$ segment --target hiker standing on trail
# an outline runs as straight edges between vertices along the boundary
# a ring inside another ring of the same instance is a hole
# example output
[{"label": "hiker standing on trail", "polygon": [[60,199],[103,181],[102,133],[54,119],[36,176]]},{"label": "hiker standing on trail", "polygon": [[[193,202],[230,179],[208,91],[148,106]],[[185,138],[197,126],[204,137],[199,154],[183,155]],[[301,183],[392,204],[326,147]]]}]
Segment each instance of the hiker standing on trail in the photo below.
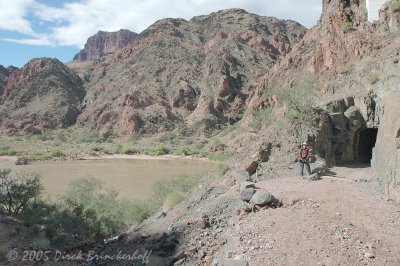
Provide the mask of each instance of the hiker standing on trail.
[{"label": "hiker standing on trail", "polygon": [[306,169],[306,171],[308,175],[311,175],[311,172],[309,160],[311,156],[311,153],[306,142],[303,142],[302,146],[298,153],[298,158],[300,170],[300,175],[303,176],[304,170],[304,166]]}]

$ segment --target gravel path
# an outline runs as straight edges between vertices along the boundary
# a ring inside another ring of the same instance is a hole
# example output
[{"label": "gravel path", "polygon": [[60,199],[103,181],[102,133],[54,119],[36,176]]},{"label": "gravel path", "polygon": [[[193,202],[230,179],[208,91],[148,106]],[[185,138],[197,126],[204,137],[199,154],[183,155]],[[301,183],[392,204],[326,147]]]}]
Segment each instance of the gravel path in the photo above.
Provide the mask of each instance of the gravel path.
[{"label": "gravel path", "polygon": [[377,181],[373,177],[370,168],[361,165],[349,167],[335,167],[331,169],[331,176],[324,176],[322,180],[313,182],[297,177],[290,177],[265,181],[257,183],[259,187],[266,189],[283,201],[285,207],[276,209],[268,209],[253,213],[242,219],[236,227],[235,231],[238,242],[231,255],[235,259],[246,259],[250,265],[400,265],[400,205],[386,201]]}]

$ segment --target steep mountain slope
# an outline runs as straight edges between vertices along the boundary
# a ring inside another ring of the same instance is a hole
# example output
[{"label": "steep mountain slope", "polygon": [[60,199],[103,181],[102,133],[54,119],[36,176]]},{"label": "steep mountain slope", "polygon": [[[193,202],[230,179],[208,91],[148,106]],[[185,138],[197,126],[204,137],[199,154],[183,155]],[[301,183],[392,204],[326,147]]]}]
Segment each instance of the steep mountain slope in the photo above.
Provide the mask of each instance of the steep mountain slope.
[{"label": "steep mountain slope", "polygon": [[107,55],[111,54],[125,47],[139,35],[135,33],[128,30],[122,29],[116,32],[108,32],[100,31],[95,34],[88,39],[86,45],[85,43],[84,49],[74,56],[73,60],[78,62],[95,60]]},{"label": "steep mountain slope", "polygon": [[[395,255],[400,250],[398,205],[386,199],[396,199],[393,194],[399,195],[400,122],[398,107],[400,96],[400,64],[399,9],[393,9],[390,3],[382,8],[380,22],[367,23],[364,9],[365,1],[351,0],[324,0],[324,11],[320,22],[281,60],[262,79],[248,99],[248,104],[253,109],[247,112],[248,117],[241,122],[244,126],[254,110],[265,110],[261,131],[238,134],[230,143],[239,152],[234,169],[230,169],[222,180],[204,182],[189,193],[188,199],[162,215],[158,214],[107,244],[99,253],[113,254],[121,249],[128,254],[136,250],[143,253],[151,249],[150,263],[157,265],[169,264],[180,265],[204,264],[219,265],[297,265],[306,264],[337,265],[399,265],[400,257]],[[332,167],[322,179],[316,182],[294,176],[294,157],[299,141],[308,140],[317,153],[332,163],[353,163],[350,167]],[[311,102],[314,107],[315,128],[300,127],[299,119],[279,126],[283,115],[290,108],[278,91],[287,90],[291,96],[304,89],[299,84],[310,77],[317,90],[301,100]],[[282,208],[259,208],[254,204],[246,205],[241,200],[246,198],[251,186],[266,189],[283,201]],[[375,150],[381,157],[372,157],[372,165],[376,159],[381,170],[376,173],[366,164],[354,163],[368,152],[357,150],[368,145],[362,137],[365,132],[375,132],[379,129]],[[259,181],[253,184],[242,181],[249,177],[245,171],[257,173],[250,177]],[[279,169],[286,171],[285,178],[277,178]],[[257,162],[252,171],[247,162]],[[268,120],[269,111],[274,116]]]},{"label": "steep mountain slope", "polygon": [[0,127],[3,132],[11,133],[20,130],[26,133],[38,133],[44,129],[63,128],[74,124],[79,113],[80,104],[85,94],[83,88],[81,79],[72,71],[58,60],[46,58],[33,59],[20,69],[15,68],[3,69],[1,77],[0,98]]},{"label": "steep mountain slope", "polygon": [[165,19],[157,22],[140,34],[131,44],[115,55],[87,65],[83,69],[75,66],[80,72],[86,82],[87,94],[84,101],[84,109],[78,120],[79,125],[89,125],[106,134],[120,134],[151,133],[173,129],[179,125],[188,125],[205,132],[217,128],[223,124],[231,124],[240,120],[245,107],[245,103],[252,85],[273,66],[276,61],[291,51],[293,45],[302,38],[306,30],[302,25],[292,21],[284,21],[273,18],[257,16],[238,9],[222,11],[205,16],[196,17],[188,21],[181,19]]},{"label": "steep mountain slope", "polygon": [[[279,97],[280,92],[287,90],[287,95],[303,94],[302,102],[308,102],[315,107],[315,128],[294,126],[302,123],[306,114],[295,123],[289,125],[279,134],[274,124],[266,122],[252,150],[242,144],[238,149],[244,158],[250,157],[262,147],[262,140],[269,139],[277,147],[271,156],[278,162],[286,161],[287,166],[294,159],[287,154],[293,154],[301,141],[308,140],[315,150],[319,154],[331,164],[342,163],[349,163],[362,160],[363,155],[359,147],[363,132],[369,128],[371,132],[379,127],[384,108],[384,99],[392,92],[398,91],[399,52],[398,43],[399,43],[397,18],[399,13],[392,10],[390,3],[382,8],[380,22],[368,23],[364,1],[351,1],[337,0],[335,1],[323,1],[323,14],[318,24],[308,31],[302,40],[294,46],[292,51],[270,69],[268,73],[260,81],[248,100],[249,111],[247,115],[251,117],[251,110],[268,110],[275,115],[273,120],[277,122],[288,109],[287,102]],[[242,143],[247,143],[250,136],[245,139],[242,135],[240,139],[232,139],[232,146]]]}]

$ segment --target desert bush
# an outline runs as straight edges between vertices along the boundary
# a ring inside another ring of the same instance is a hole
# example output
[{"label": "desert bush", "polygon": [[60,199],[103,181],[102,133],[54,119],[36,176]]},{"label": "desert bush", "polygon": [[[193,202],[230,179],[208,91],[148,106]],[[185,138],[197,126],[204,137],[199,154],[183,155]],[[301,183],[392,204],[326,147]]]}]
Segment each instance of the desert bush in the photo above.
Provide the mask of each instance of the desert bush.
[{"label": "desert bush", "polygon": [[367,78],[369,84],[373,85],[373,84],[377,83],[380,79],[378,74],[374,72],[373,72],[369,74]]},{"label": "desert bush", "polygon": [[126,212],[127,220],[129,222],[134,222],[139,223],[141,222],[149,216],[153,210],[152,205],[148,203],[145,201],[136,201],[132,202],[124,200],[121,205],[124,212]]},{"label": "desert bush", "polygon": [[179,154],[186,156],[193,154],[190,148],[186,146],[182,147],[179,149]]},{"label": "desert bush", "polygon": [[216,169],[216,176],[218,177],[222,177],[229,169],[230,168],[229,165],[222,163],[218,164],[218,165]]},{"label": "desert bush", "polygon": [[279,98],[286,104],[287,110],[285,116],[289,118],[290,121],[312,128],[316,126],[314,125],[316,116],[315,111],[313,104],[314,99],[318,91],[318,88],[315,81],[314,81],[307,78],[302,81],[296,85],[289,89],[285,89],[277,90],[276,92]]},{"label": "desert bush", "polygon": [[162,209],[165,211],[167,211],[171,209],[182,201],[183,201],[184,197],[184,196],[183,192],[179,191],[172,191],[165,199],[163,203]]},{"label": "desert bush", "polygon": [[[168,196],[178,193],[182,193],[183,194],[187,192],[196,185],[198,184],[202,177],[201,175],[181,175],[171,179],[166,179],[160,180],[156,182],[153,188],[153,197],[152,195],[153,204],[157,207],[163,205]],[[174,195],[170,197],[175,197]]]},{"label": "desert bush", "polygon": [[45,154],[38,152],[34,152],[36,153],[33,153],[29,155],[29,159],[35,161],[42,161],[51,159],[51,154]]},{"label": "desert bush", "polygon": [[145,202],[140,202],[132,203],[126,200],[120,199],[117,192],[111,189],[104,189],[101,182],[93,178],[84,178],[71,183],[65,196],[55,203],[49,202],[45,202],[38,200],[34,201],[18,216],[32,232],[36,232],[38,229],[43,228],[46,235],[54,247],[64,247],[85,240],[100,242],[109,237],[119,232],[130,224],[141,221],[149,216],[150,208]]},{"label": "desert bush", "polygon": [[45,131],[35,137],[39,140],[44,141],[54,140],[54,135],[52,131],[48,130],[49,131]]},{"label": "desert bush", "polygon": [[78,143],[101,143],[106,141],[107,140],[96,131],[87,129],[89,130],[86,130],[82,132],[82,133],[77,136],[76,141]]},{"label": "desert bush", "polygon": [[105,150],[105,148],[101,146],[95,146],[90,149],[92,152],[100,152]]},{"label": "desert bush", "polygon": [[15,156],[20,154],[21,153],[15,150],[9,146],[0,146],[0,156]]},{"label": "desert bush", "polygon": [[170,150],[162,144],[161,144],[155,149],[154,154],[160,156],[158,155],[163,155],[171,153],[170,152]]},{"label": "desert bush", "polygon": [[67,142],[68,139],[65,133],[64,132],[60,132],[56,134],[56,138],[60,141],[63,142]]},{"label": "desert bush", "polygon": [[121,151],[124,154],[135,154],[139,152],[133,147],[128,146],[124,146]]},{"label": "desert bush", "polygon": [[272,113],[271,109],[267,108],[265,109],[254,111],[252,113],[252,119],[249,125],[252,128],[256,130],[260,130],[261,129],[263,125],[268,124],[271,122],[273,117],[271,111]]},{"label": "desert bush", "polygon": [[164,133],[159,139],[160,142],[173,142],[177,137],[177,136],[174,132],[170,131],[168,131]]},{"label": "desert bush", "polygon": [[24,222],[24,225],[28,227],[36,225],[41,225],[41,226],[45,225],[51,215],[55,213],[58,209],[57,205],[49,202],[46,202],[38,198],[34,200],[18,215],[18,218]]},{"label": "desert bush", "polygon": [[118,194],[114,189],[104,189],[101,182],[93,178],[88,177],[73,182],[69,187],[59,207],[60,211],[51,217],[50,222],[47,227],[47,232],[51,239],[56,240],[54,236],[67,235],[78,236],[83,239],[87,238],[98,242],[117,233],[133,221],[139,221],[147,216],[147,210],[143,205],[133,204],[123,200],[119,199]]},{"label": "desert bush", "polygon": [[344,22],[343,22],[341,27],[343,32],[345,33],[350,31],[353,27],[353,23],[350,21],[346,21]]},{"label": "desert bush", "polygon": [[59,150],[57,149],[58,150],[53,150],[51,153],[51,157],[65,157],[65,154]]},{"label": "desert bush", "polygon": [[15,173],[11,174],[11,170],[7,169],[0,169],[0,207],[4,210],[9,214],[17,215],[26,208],[29,203],[39,197],[41,192],[43,188],[38,177],[34,175],[23,173]]}]

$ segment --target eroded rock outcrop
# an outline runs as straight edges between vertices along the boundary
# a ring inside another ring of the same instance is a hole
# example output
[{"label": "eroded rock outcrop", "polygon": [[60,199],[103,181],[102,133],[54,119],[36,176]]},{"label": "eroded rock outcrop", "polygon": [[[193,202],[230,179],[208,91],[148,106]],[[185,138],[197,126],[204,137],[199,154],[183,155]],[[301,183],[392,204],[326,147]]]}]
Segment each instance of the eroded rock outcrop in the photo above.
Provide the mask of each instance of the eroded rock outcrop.
[{"label": "eroded rock outcrop", "polygon": [[18,130],[27,134],[37,134],[44,130],[48,129],[63,128],[74,124],[80,112],[80,104],[85,94],[82,82],[76,74],[58,60],[47,58],[40,58],[29,61],[24,67],[19,69],[13,68],[7,71],[6,79],[3,78],[5,86],[0,98],[0,129],[2,132],[11,133]]},{"label": "eroded rock outcrop", "polygon": [[392,199],[400,202],[400,109],[398,108],[400,100],[400,92],[389,94],[385,99],[385,110],[378,133],[376,145],[374,149],[374,154],[372,164],[378,177],[382,179],[386,185],[386,191],[388,199]]},{"label": "eroded rock outcrop", "polygon": [[[188,21],[181,19],[166,19],[156,22],[136,37],[135,41],[114,55],[98,60],[80,71],[85,73],[88,81],[83,113],[78,119],[78,123],[93,126],[103,132],[126,134],[150,132],[160,132],[172,129],[180,124],[186,124],[196,129],[197,133],[208,132],[225,124],[233,124],[240,120],[245,106],[245,102],[252,85],[260,77],[280,58],[290,52],[294,44],[302,38],[307,29],[295,22],[254,15],[239,9],[219,11],[210,15],[195,17]],[[138,94],[143,104],[126,104],[127,96],[135,103]],[[112,121],[111,123],[100,123],[97,121]]]},{"label": "eroded rock outcrop", "polygon": [[138,34],[137,34],[128,30],[123,29],[116,32],[109,32],[99,31],[94,35],[90,37],[84,47],[84,49],[74,56],[73,60],[80,62],[85,61],[90,61],[95,60],[107,55],[114,53],[119,50],[125,47],[136,38]]}]

